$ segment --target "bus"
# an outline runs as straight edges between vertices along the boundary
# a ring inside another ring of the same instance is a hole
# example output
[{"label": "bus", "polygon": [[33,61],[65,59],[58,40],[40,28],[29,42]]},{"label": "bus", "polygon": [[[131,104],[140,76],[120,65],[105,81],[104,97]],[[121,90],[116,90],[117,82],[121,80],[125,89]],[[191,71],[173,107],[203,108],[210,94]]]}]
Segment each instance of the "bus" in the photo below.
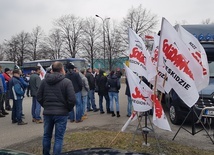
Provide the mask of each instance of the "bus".
[{"label": "bus", "polygon": [[17,64],[12,61],[0,61],[0,66],[2,67],[2,71],[4,71],[5,68],[8,68],[12,70],[16,68],[20,68],[16,65]]},{"label": "bus", "polygon": [[31,73],[32,70],[35,70],[35,67],[40,63],[43,68],[45,69],[51,66],[53,62],[58,61],[62,63],[63,63],[65,70],[67,64],[72,62],[78,70],[80,70],[84,68],[86,69],[87,67],[87,63],[85,59],[81,58],[65,58],[63,59],[47,60],[39,60],[24,62],[22,67],[21,68],[24,74],[28,74]]}]

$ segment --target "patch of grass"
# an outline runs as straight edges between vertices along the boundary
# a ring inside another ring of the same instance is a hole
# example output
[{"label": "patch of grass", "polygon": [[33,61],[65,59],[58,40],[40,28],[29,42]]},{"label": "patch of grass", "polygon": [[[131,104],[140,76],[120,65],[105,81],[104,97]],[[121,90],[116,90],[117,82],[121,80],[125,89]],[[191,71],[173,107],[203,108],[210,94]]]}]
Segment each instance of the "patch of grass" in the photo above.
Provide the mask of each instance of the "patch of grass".
[{"label": "patch of grass", "polygon": [[[148,140],[149,146],[142,145],[143,142],[145,142],[141,134],[136,134],[133,143],[132,141],[133,137],[133,133],[119,133],[115,131],[103,130],[94,129],[96,130],[87,129],[85,130],[81,130],[74,132],[67,132],[64,139],[63,152],[88,148],[111,148],[123,150],[140,153],[144,153],[157,154],[161,153],[167,155],[188,155],[192,154],[197,155],[209,155],[213,154],[213,151],[203,150],[188,146],[180,144],[176,142],[168,140],[159,139],[160,149],[158,149],[157,142],[154,137],[148,136]],[[41,138],[34,140],[21,145],[17,145],[10,148],[15,149],[26,152],[32,153],[37,155],[42,154],[42,139]]]}]

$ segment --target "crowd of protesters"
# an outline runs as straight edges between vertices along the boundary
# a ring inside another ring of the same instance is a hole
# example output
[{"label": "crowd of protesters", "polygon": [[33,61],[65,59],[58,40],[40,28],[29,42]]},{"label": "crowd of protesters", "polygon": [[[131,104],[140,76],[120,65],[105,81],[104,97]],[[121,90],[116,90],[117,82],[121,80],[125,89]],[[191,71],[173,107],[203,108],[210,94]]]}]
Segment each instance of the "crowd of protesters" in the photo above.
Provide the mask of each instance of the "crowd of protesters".
[{"label": "crowd of protesters", "polygon": [[[32,97],[32,106],[31,108],[32,122],[39,124],[44,122],[43,149],[43,154],[48,154],[50,151],[50,145],[53,129],[55,126],[55,139],[54,152],[57,153],[61,152],[64,133],[66,128],[67,120],[71,122],[79,123],[87,119],[87,112],[100,112],[100,114],[111,114],[112,117],[120,117],[119,93],[121,86],[121,80],[122,73],[119,68],[115,71],[112,70],[107,76],[105,71],[101,69],[94,69],[93,72],[91,68],[83,69],[79,71],[73,63],[68,63],[65,67],[59,62],[54,62],[51,68],[49,67],[43,80],[40,77],[41,70],[40,66],[35,66],[35,70],[29,74],[23,75],[20,69],[14,69],[12,72],[9,68],[5,68],[3,74],[1,65],[0,67],[0,96],[1,94],[0,103],[0,117],[4,117],[9,114],[8,111],[12,111],[11,118],[13,124],[17,123],[19,125],[25,125],[28,123],[23,121],[24,117],[22,103],[25,96]],[[127,84],[126,93],[128,97],[127,116],[130,117],[132,109],[130,98],[130,92]],[[99,98],[98,107],[95,101],[95,93],[97,93]],[[14,102],[10,106],[10,99]],[[105,98],[105,110],[103,104]],[[41,111],[43,111],[43,118],[41,115]]]}]

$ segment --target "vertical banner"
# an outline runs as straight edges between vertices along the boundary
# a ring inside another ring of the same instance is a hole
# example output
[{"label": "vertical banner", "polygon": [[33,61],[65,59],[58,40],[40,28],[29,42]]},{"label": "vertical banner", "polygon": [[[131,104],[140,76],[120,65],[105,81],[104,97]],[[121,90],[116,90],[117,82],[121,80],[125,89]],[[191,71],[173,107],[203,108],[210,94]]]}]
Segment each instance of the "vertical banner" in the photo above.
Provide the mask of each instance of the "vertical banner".
[{"label": "vertical banner", "polygon": [[172,87],[182,100],[190,107],[192,107],[197,101],[199,97],[199,95],[194,80],[195,78],[192,71],[190,67],[190,64],[192,57],[187,47],[180,38],[177,32],[171,24],[164,18],[162,20],[161,34],[160,37],[160,47],[159,58],[159,62],[164,64],[168,79]]},{"label": "vertical banner", "polygon": [[150,110],[152,107],[152,103],[150,99],[151,93],[152,95],[152,90],[142,81],[140,79],[136,74],[135,75],[131,69],[129,69],[124,63],[124,66],[130,89],[131,96],[132,100],[132,103],[134,111],[143,112]]},{"label": "vertical banner", "polygon": [[130,69],[134,72],[139,76],[143,76],[149,81],[157,74],[156,69],[151,60],[151,58],[150,54],[147,50],[145,45],[142,39],[130,28],[129,29],[129,65]]},{"label": "vertical banner", "polygon": [[[185,44],[188,48],[193,58],[189,60],[194,61],[192,64],[192,66],[190,66],[194,72],[193,72],[195,79],[196,86],[198,91],[199,91],[208,86],[209,82],[209,69],[206,52],[198,40],[190,33],[184,29],[181,25],[177,25],[176,27],[179,35],[184,42]],[[194,62],[199,64],[198,67],[200,68],[197,68],[194,64]],[[196,68],[195,70],[193,69]]]}]

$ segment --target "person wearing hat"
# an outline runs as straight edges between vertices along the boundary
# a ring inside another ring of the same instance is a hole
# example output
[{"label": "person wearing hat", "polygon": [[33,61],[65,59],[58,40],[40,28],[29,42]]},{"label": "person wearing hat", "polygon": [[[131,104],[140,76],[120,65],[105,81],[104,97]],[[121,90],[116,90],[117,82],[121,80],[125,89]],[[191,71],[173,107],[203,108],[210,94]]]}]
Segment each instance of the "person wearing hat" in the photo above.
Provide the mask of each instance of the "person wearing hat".
[{"label": "person wearing hat", "polygon": [[9,89],[9,83],[8,82],[10,81],[11,77],[11,70],[9,68],[5,68],[3,75],[5,79],[7,87],[7,91],[5,95],[5,109],[9,111],[11,111],[11,106],[9,100],[9,92],[8,87]]},{"label": "person wearing hat", "polygon": [[27,123],[22,121],[22,104],[25,92],[24,89],[25,89],[23,84],[20,79],[21,73],[19,69],[15,69],[13,72],[13,76],[10,81],[9,83],[9,87],[10,97],[13,101],[12,116],[12,123],[18,123],[18,125],[26,125]]},{"label": "person wearing hat", "polygon": [[82,95],[81,93],[82,89],[82,80],[79,74],[79,73],[76,72],[75,69],[76,68],[73,63],[69,63],[66,65],[67,71],[67,72],[65,76],[67,78],[71,80],[74,88],[76,99],[76,116],[73,108],[72,110],[69,114],[70,122],[74,122],[75,121],[77,123],[82,122],[82,110],[83,112],[82,97],[81,99]]}]

